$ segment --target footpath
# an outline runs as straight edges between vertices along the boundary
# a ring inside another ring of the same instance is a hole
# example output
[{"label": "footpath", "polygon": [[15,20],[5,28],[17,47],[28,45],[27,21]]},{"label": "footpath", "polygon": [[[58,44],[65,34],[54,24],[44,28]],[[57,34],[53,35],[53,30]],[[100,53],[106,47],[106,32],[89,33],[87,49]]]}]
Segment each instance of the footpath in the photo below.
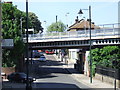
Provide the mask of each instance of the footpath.
[{"label": "footpath", "polygon": [[101,81],[96,79],[93,77],[92,79],[92,83],[90,83],[90,77],[83,74],[81,74],[75,69],[74,68],[74,62],[70,61],[69,60],[68,64],[62,66],[67,70],[67,71],[71,73],[73,78],[74,78],[79,82],[87,86],[96,90],[96,89],[105,90],[103,89],[107,90],[105,89],[112,90],[120,90],[120,88],[114,88],[114,85],[104,82]]}]

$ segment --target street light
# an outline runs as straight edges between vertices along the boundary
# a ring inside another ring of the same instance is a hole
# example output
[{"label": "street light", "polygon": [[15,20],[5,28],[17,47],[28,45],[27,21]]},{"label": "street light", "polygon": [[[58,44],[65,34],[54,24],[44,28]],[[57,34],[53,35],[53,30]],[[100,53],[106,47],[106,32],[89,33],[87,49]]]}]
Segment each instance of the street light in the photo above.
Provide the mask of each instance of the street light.
[{"label": "street light", "polygon": [[45,31],[43,31],[43,35],[46,33],[44,32],[48,30],[47,29],[46,25],[47,21],[45,19],[44,23],[45,27]]},{"label": "street light", "polygon": [[58,16],[56,14],[56,26],[57,24],[56,28],[56,32],[58,32],[58,27],[59,29],[58,24]]},{"label": "street light", "polygon": [[28,51],[29,53],[28,42],[28,0],[26,0],[26,58],[27,56],[26,65],[26,71],[27,77],[26,86],[26,90],[32,90],[31,81],[30,83],[28,76],[29,78],[29,56]]},{"label": "street light", "polygon": [[68,29],[68,18],[67,17],[69,13],[68,11],[65,15],[66,17],[66,25]]},{"label": "street light", "polygon": [[22,29],[22,21],[23,17],[21,17],[20,20],[21,32],[21,38],[23,41]]},{"label": "street light", "polygon": [[[2,21],[2,6],[1,2],[2,4],[1,0],[0,1],[0,62],[1,60],[0,65],[0,69],[2,65],[2,44],[1,46],[2,40],[1,41],[2,38],[2,31],[1,33],[2,27],[2,23],[1,25]],[[0,76],[0,89],[2,89],[2,87],[1,84],[2,86],[1,82],[2,78]],[[0,73],[1,73],[1,72],[0,71]]]},{"label": "street light", "polygon": [[90,33],[90,48],[89,46],[90,52],[90,83],[92,83],[92,61],[91,48],[91,6],[89,6],[89,9],[79,9],[81,10],[77,13],[79,14],[83,14],[82,10],[89,10],[89,23],[90,29],[89,27],[90,31],[89,29]]}]

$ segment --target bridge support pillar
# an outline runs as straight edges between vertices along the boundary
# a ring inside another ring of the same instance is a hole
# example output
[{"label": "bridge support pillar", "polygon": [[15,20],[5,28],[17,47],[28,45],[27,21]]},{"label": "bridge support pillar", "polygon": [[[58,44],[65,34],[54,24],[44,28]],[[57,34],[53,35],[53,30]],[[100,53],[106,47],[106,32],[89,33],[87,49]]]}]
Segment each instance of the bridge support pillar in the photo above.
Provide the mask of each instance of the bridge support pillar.
[{"label": "bridge support pillar", "polygon": [[80,73],[84,73],[84,67],[85,57],[85,53],[81,48],[81,51],[80,49],[78,53],[77,51],[78,59],[77,58],[76,63],[75,66],[76,64],[76,68]]}]

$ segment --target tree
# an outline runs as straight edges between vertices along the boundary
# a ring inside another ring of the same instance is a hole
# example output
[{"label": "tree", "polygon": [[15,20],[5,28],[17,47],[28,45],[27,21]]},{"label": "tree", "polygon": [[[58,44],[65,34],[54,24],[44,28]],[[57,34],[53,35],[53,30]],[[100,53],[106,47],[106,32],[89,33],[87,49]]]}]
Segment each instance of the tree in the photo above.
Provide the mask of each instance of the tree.
[{"label": "tree", "polygon": [[41,23],[38,19],[38,17],[34,14],[36,13],[30,12],[28,13],[29,21],[29,28],[34,28],[36,34],[37,33],[38,33],[40,30],[42,34],[43,31],[43,27],[42,29]]},{"label": "tree", "polygon": [[25,47],[24,43],[21,38],[20,24],[20,20],[21,16],[24,16],[24,14],[22,13],[23,12],[19,10],[18,11],[17,6],[13,6],[13,4],[9,3],[3,3],[2,6],[2,33],[3,39],[13,39],[14,41],[14,48],[10,50],[8,49],[3,49],[3,61],[2,65],[5,67],[14,67],[18,65],[19,64],[18,62],[21,58],[24,52],[24,47]]},{"label": "tree", "polygon": [[[21,11],[18,8],[17,10],[17,6],[13,6],[13,4],[11,3],[3,3],[2,6],[2,33],[3,39],[13,39],[14,41],[14,48],[10,50],[8,49],[3,49],[3,61],[2,65],[5,67],[16,67],[16,65],[19,69],[21,62],[20,64],[21,60],[21,59],[25,51],[25,47],[24,43],[21,38],[21,35],[25,33],[25,31],[24,31],[26,27],[26,13]],[[41,23],[38,19],[38,18],[35,14],[31,12],[30,14],[29,12],[29,28],[34,28],[36,33],[39,32],[40,29],[42,31]],[[22,19],[22,26],[23,32],[21,33],[21,17]]]},{"label": "tree", "polygon": [[56,23],[53,23],[47,28],[47,32],[63,32],[67,29],[66,28],[65,24],[64,24],[60,21]]}]

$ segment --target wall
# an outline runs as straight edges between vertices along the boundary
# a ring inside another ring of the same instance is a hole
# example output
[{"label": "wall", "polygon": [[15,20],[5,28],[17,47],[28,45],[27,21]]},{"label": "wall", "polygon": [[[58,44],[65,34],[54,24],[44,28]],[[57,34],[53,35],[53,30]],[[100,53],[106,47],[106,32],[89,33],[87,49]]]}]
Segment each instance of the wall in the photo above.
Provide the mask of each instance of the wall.
[{"label": "wall", "polygon": [[[95,78],[102,81],[102,82],[106,82],[113,85],[114,88],[115,83],[115,79],[107,76],[96,73],[94,78]],[[116,87],[120,88],[120,80],[116,80]]]},{"label": "wall", "polygon": [[80,49],[69,49],[69,59],[73,61],[77,61],[75,60],[78,59],[77,55],[77,51]]}]

